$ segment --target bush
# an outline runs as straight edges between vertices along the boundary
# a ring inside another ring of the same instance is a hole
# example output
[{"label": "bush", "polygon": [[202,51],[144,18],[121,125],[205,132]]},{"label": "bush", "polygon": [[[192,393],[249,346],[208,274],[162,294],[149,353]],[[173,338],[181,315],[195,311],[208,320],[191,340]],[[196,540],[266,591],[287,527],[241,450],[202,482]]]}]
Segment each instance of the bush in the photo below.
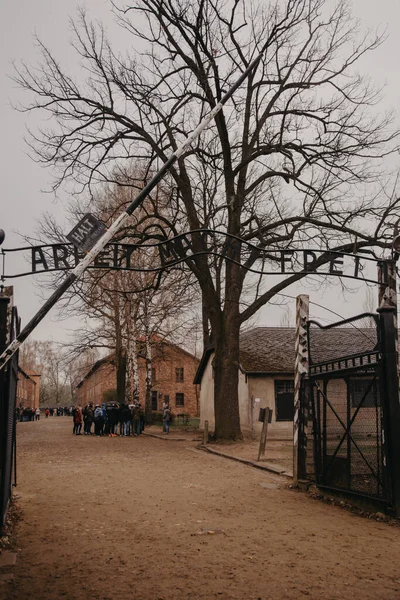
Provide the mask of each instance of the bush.
[{"label": "bush", "polygon": [[[171,414],[170,426],[174,427],[174,428],[186,430],[199,429],[200,418],[196,417],[190,417],[190,415],[183,413]],[[152,424],[158,426],[162,426],[162,422],[163,412],[152,412]]]},{"label": "bush", "polygon": [[[162,426],[163,422],[163,412],[157,411],[158,412],[153,412],[151,413],[152,423],[154,425]],[[170,426],[173,422],[174,424],[175,417],[171,412]]]}]

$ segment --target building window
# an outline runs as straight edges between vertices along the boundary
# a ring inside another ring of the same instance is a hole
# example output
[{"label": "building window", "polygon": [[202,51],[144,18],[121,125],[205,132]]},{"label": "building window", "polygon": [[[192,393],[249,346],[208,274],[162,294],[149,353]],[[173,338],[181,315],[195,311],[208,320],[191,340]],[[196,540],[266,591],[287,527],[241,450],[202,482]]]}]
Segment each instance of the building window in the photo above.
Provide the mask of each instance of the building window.
[{"label": "building window", "polygon": [[294,415],[294,384],[293,380],[282,380],[280,381],[275,381],[275,399],[276,417],[276,421],[293,421]]},{"label": "building window", "polygon": [[184,394],[182,393],[176,393],[176,407],[183,407],[184,405]]},{"label": "building window", "polygon": [[156,391],[152,391],[151,394],[151,399],[152,411],[157,411],[158,407],[158,402],[157,400],[158,396],[158,392]]},{"label": "building window", "polygon": [[183,383],[184,381],[184,369],[183,367],[181,368],[176,368],[176,382],[179,383]]},{"label": "building window", "polygon": [[151,375],[153,383],[155,380],[156,382],[156,370],[153,366],[151,369]]},{"label": "building window", "polygon": [[378,380],[355,378],[351,378],[349,381],[349,388],[351,399],[351,404],[352,408],[373,408],[381,406],[380,399]]}]

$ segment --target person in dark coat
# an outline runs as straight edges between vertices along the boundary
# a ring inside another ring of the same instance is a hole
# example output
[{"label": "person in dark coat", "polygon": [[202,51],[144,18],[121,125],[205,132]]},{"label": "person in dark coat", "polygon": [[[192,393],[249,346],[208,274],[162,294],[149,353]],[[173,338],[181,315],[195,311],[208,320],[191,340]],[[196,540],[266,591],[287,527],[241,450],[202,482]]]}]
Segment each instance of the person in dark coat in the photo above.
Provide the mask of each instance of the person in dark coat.
[{"label": "person in dark coat", "polygon": [[124,403],[122,403],[120,409],[120,419],[122,427],[122,431],[121,435],[126,436],[130,436],[131,416],[131,412],[128,405]]},{"label": "person in dark coat", "polygon": [[104,421],[102,407],[101,409],[100,405],[96,405],[94,412],[94,416],[95,436],[99,436],[103,435]]},{"label": "person in dark coat", "polygon": [[74,428],[73,433],[77,435],[81,435],[82,421],[82,412],[78,406],[75,410],[74,415]]},{"label": "person in dark coat", "polygon": [[113,405],[109,404],[105,406],[106,414],[106,420],[105,433],[110,436],[112,435],[111,429],[112,417],[112,406]]},{"label": "person in dark coat", "polygon": [[84,434],[87,435],[91,435],[91,429],[94,419],[94,414],[93,405],[94,404],[90,403],[84,408],[83,412],[84,428]]},{"label": "person in dark coat", "polygon": [[133,435],[135,436],[139,436],[140,434],[140,409],[139,404],[135,404],[132,410],[132,423]]},{"label": "person in dark coat", "polygon": [[110,430],[110,435],[112,436],[116,436],[118,432],[119,412],[119,406],[115,403],[113,403],[110,408],[110,410],[108,414],[109,418]]},{"label": "person in dark coat", "polygon": [[163,415],[163,424],[164,432],[167,434],[169,434],[169,429],[171,418],[171,413],[169,405],[168,405],[164,408]]},{"label": "person in dark coat", "polygon": [[103,433],[104,435],[108,435],[109,433],[109,426],[108,419],[107,408],[105,403],[102,403],[102,408],[103,422],[104,424],[103,429]]}]

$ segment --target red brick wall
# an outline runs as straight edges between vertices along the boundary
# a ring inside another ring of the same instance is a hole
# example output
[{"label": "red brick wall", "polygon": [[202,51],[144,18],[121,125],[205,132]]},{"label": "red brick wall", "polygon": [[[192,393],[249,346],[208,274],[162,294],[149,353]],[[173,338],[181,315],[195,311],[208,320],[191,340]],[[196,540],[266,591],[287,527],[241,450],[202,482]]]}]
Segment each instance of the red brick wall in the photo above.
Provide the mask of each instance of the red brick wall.
[{"label": "red brick wall", "polygon": [[[162,410],[162,406],[166,395],[169,395],[171,409],[174,414],[184,413],[193,416],[199,416],[199,392],[198,387],[193,384],[194,377],[199,363],[198,359],[175,346],[166,344],[162,344],[160,348],[154,350],[154,357],[152,362],[152,366],[155,372],[155,377],[152,383],[152,391],[156,391],[158,396],[157,400],[158,410]],[[145,383],[144,360],[143,362],[143,368],[140,364],[140,395],[144,398],[145,388]],[[176,406],[176,393],[184,394],[184,406]],[[183,369],[183,382],[176,382],[176,369]]]},{"label": "red brick wall", "polygon": [[83,380],[82,384],[77,388],[76,393],[77,404],[80,406],[84,406],[91,402],[94,404],[101,404],[104,400],[103,396],[104,392],[110,389],[116,388],[116,375],[115,368],[112,364],[105,362],[100,364],[98,368],[91,373],[88,378]]},{"label": "red brick wall", "polygon": [[16,402],[17,406],[22,405],[25,407],[35,408],[39,406],[38,389],[36,392],[36,387],[39,387],[34,380],[30,378],[26,378],[20,371],[18,375],[17,391],[17,395]]},{"label": "red brick wall", "polygon": [[[173,344],[162,343],[158,346],[153,348],[152,368],[156,378],[152,382],[152,391],[157,393],[157,409],[161,410],[166,395],[169,396],[171,408],[174,414],[184,413],[193,416],[199,416],[199,388],[192,383],[199,363],[198,359]],[[100,404],[104,401],[103,396],[104,391],[116,388],[116,374],[115,367],[108,362],[103,362],[83,381],[76,391],[78,405],[83,406],[90,402]],[[146,371],[144,358],[139,358],[139,399],[143,406],[145,402],[145,385]],[[183,382],[176,382],[176,368],[183,369]],[[183,394],[184,406],[176,406],[176,394]]]}]

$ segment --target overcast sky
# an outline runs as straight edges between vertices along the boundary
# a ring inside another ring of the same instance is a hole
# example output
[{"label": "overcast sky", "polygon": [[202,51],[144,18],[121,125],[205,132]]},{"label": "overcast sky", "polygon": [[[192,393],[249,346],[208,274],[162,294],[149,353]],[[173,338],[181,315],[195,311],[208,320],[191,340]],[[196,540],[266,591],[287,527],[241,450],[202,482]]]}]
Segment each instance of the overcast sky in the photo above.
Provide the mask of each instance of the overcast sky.
[{"label": "overcast sky", "polygon": [[[0,227],[6,231],[5,249],[25,245],[20,235],[31,235],[40,216],[45,210],[62,215],[62,203],[42,191],[50,186],[51,173],[27,156],[28,149],[24,140],[26,126],[35,128],[35,115],[17,113],[10,105],[26,100],[25,93],[18,89],[8,76],[12,73],[12,61],[24,60],[34,65],[37,54],[33,38],[34,32],[54,51],[61,64],[68,67],[71,72],[76,68],[74,54],[70,49],[68,41],[70,37],[68,18],[75,16],[77,6],[84,6],[90,16],[103,21],[107,25],[113,45],[118,46],[118,39],[108,0],[87,0],[77,3],[60,0],[0,0],[1,78],[0,90],[1,108],[0,114],[1,124],[1,212]],[[378,84],[386,84],[384,107],[398,110],[400,103],[400,80],[399,76],[400,38],[398,30],[400,19],[400,0],[354,0],[354,13],[369,27],[381,26],[387,27],[388,41],[371,56],[363,67]],[[40,289],[32,276],[5,282],[14,285],[15,301],[24,325],[34,314],[42,302]],[[329,307],[346,317],[363,310],[364,289],[342,300],[339,287],[322,294],[311,292],[311,300]],[[61,341],[67,338],[68,332],[79,325],[74,321],[54,321],[54,313],[47,316],[34,332],[33,338]],[[259,316],[259,325],[278,325],[283,312],[281,308],[266,307]],[[332,316],[314,306],[313,311],[314,316],[336,319]],[[295,296],[300,288],[291,288],[287,293]]]}]

